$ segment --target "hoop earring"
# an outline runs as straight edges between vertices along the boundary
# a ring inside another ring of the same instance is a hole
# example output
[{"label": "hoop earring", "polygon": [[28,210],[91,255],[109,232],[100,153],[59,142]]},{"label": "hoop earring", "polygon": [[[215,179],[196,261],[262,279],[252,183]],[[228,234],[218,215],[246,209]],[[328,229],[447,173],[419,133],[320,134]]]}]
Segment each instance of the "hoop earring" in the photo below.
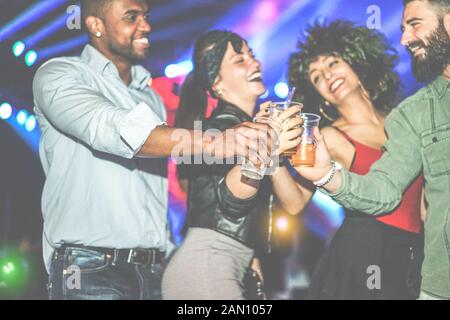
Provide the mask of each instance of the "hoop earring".
[{"label": "hoop earring", "polygon": [[326,113],[324,109],[324,105],[328,107],[328,108],[331,107],[330,103],[328,101],[324,101],[326,102],[320,104],[319,106],[319,110],[322,115],[328,120],[332,122],[334,122],[336,119],[333,118]]},{"label": "hoop earring", "polygon": [[369,94],[368,92],[363,86],[360,80],[359,82],[359,87],[363,95],[367,100],[371,101],[373,99],[371,99]]}]

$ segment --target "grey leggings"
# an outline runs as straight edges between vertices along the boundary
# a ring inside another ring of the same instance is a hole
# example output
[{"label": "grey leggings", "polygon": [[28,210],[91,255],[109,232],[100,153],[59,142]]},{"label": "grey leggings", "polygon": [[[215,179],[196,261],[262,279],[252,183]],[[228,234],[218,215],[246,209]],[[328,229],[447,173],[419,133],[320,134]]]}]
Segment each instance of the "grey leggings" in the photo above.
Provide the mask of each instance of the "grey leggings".
[{"label": "grey leggings", "polygon": [[190,299],[197,300],[228,300],[243,299],[243,279],[246,271],[249,266],[254,254],[253,250],[239,242],[227,236],[213,230],[200,228],[191,228],[184,242],[172,258],[163,275],[162,290],[163,299],[176,300],[186,300]]}]

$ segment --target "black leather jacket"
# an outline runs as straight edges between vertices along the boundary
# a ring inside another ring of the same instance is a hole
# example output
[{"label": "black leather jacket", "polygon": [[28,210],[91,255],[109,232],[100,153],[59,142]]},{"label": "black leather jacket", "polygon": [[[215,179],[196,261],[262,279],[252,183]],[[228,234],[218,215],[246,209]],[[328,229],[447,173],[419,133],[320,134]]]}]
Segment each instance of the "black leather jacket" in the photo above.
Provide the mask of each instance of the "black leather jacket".
[{"label": "black leather jacket", "polygon": [[[188,201],[188,211],[187,222],[189,227],[209,228],[229,236],[251,248],[259,251],[267,249],[267,241],[269,237],[269,208],[273,201],[271,180],[267,178],[262,179],[258,193],[252,199],[244,200],[234,197],[225,182],[225,177],[234,165],[224,164],[216,164],[212,165],[189,165],[180,168],[180,178],[187,177],[189,182]],[[240,109],[230,104],[221,102],[213,113],[203,124],[203,129],[217,129],[223,131],[240,123],[253,120]]]}]

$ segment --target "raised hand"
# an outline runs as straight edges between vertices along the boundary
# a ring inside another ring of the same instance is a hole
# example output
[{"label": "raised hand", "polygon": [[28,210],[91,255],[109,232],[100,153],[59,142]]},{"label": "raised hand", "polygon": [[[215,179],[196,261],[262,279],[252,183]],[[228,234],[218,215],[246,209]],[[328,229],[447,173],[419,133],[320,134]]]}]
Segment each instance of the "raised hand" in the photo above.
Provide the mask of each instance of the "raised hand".
[{"label": "raised hand", "polygon": [[270,100],[260,106],[260,110],[255,117],[256,121],[260,123],[267,123],[273,127],[277,134],[276,149],[273,154],[278,155],[289,149],[296,147],[300,141],[300,137],[303,131],[301,127],[303,123],[303,119],[296,115],[300,113],[301,109],[300,105],[294,105],[282,112],[271,115],[268,108],[272,105]]},{"label": "raised hand", "polygon": [[303,177],[308,180],[313,182],[322,179],[330,170],[332,168],[331,157],[330,157],[326,143],[318,128],[314,128],[314,134],[316,141],[315,163],[313,167],[295,167],[295,170]]},{"label": "raised hand", "polygon": [[303,132],[303,128],[301,127],[303,123],[303,119],[301,117],[297,116],[292,117],[291,115],[300,112],[298,111],[294,112],[294,108],[298,109],[298,106],[293,106],[279,115],[281,116],[289,117],[281,123],[282,129],[278,137],[278,147],[274,154],[278,155],[290,149],[295,148],[301,141],[301,135]]},{"label": "raised hand", "polygon": [[217,158],[227,158],[236,156],[240,156],[250,160],[252,163],[269,163],[274,144],[277,140],[277,133],[272,127],[265,123],[259,123],[245,122],[224,131],[218,135],[211,136],[210,142],[205,149],[206,153],[210,154]]}]

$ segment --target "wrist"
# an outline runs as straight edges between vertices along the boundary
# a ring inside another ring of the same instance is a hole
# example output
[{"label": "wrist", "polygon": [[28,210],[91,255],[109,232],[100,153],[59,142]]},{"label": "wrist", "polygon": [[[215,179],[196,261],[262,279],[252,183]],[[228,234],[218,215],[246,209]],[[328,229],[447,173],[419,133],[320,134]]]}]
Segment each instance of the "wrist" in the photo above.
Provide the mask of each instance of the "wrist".
[{"label": "wrist", "polygon": [[325,185],[320,189],[322,189],[328,193],[329,195],[333,195],[336,194],[341,187],[342,185],[342,176],[341,172],[337,171],[330,181]]},{"label": "wrist", "polygon": [[335,176],[337,172],[341,170],[342,169],[342,165],[332,160],[328,168],[328,169],[322,178],[316,181],[313,181],[313,184],[317,187],[323,187],[331,182]]},{"label": "wrist", "polygon": [[284,171],[281,169],[286,167],[286,165],[284,161],[287,159],[285,157],[280,155],[281,156],[277,156],[272,162],[268,172],[267,173],[271,180],[276,179],[279,177],[281,178],[285,177],[285,175],[281,173]]}]

